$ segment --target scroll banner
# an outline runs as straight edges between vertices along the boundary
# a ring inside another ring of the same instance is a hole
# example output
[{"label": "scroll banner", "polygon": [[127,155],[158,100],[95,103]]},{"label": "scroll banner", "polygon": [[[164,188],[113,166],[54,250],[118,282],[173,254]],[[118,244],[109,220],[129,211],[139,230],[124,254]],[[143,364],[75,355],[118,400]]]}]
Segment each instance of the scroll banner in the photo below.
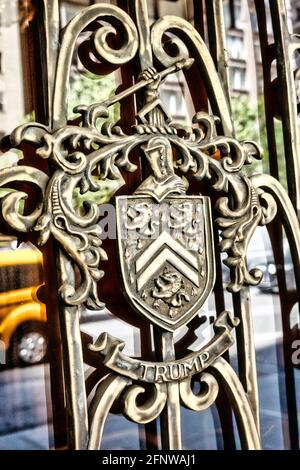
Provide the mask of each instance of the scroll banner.
[{"label": "scroll banner", "polygon": [[94,344],[89,344],[89,349],[95,352],[99,352],[103,358],[101,362],[107,367],[121,375],[125,376],[137,381],[141,381],[151,383],[157,383],[170,382],[176,380],[181,380],[200,372],[212,365],[216,359],[224,354],[234,342],[233,336],[229,332],[238,325],[239,321],[231,312],[223,311],[214,323],[214,330],[216,334],[203,348],[196,352],[191,353],[183,359],[173,361],[159,362],[151,362],[129,357],[122,352],[125,346],[125,342],[106,333],[102,333]]}]

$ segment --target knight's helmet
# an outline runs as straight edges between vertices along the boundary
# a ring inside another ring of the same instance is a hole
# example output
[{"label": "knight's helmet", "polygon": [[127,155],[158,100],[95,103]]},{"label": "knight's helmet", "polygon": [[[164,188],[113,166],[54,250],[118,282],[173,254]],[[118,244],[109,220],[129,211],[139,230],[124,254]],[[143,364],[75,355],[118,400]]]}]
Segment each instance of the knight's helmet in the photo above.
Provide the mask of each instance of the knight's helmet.
[{"label": "knight's helmet", "polygon": [[162,182],[169,178],[170,176],[174,175],[173,164],[173,159],[172,150],[170,142],[166,138],[159,136],[151,138],[147,145],[142,148],[152,169],[155,178],[158,182]]},{"label": "knight's helmet", "polygon": [[173,156],[171,144],[164,136],[155,136],[149,140],[147,145],[143,146],[142,148],[151,168],[152,174],[147,179],[142,182],[135,192],[134,194],[149,195],[158,201],[160,201],[165,197],[172,193],[185,194],[188,185],[186,179],[175,174],[173,164]]}]

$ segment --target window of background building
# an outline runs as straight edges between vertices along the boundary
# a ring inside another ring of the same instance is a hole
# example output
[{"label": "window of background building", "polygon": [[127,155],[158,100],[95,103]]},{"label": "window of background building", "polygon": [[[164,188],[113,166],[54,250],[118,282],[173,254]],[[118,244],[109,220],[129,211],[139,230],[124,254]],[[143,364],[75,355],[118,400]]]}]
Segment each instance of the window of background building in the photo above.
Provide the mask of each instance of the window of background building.
[{"label": "window of background building", "polygon": [[235,90],[244,90],[245,88],[246,74],[246,70],[242,68],[238,68],[232,67],[230,70],[230,81],[231,87]]},{"label": "window of background building", "polygon": [[179,90],[168,90],[166,89],[161,92],[163,102],[164,102],[166,107],[171,115],[178,119],[184,118],[186,113],[185,104],[183,97],[178,91]]},{"label": "window of background building", "polygon": [[2,62],[2,52],[0,52],[0,73],[4,72],[3,71]]},{"label": "window of background building", "polygon": [[234,18],[232,18],[229,2],[225,3],[224,4],[224,20],[226,29],[242,29],[241,14],[241,7],[240,5],[236,5],[234,11]]},{"label": "window of background building", "polygon": [[245,54],[244,53],[244,44],[243,37],[229,35],[227,38],[227,46],[230,57],[230,58],[235,59],[244,59]]},{"label": "window of background building", "polygon": [[66,4],[65,2],[63,3],[62,3],[60,11],[61,11],[61,21],[62,25],[64,25],[68,23],[78,12],[80,8],[84,8],[78,5],[74,5]]},{"label": "window of background building", "polygon": [[235,9],[235,28],[238,29],[242,29],[241,11],[241,6],[237,5]]},{"label": "window of background building", "polygon": [[224,4],[224,20],[226,29],[230,28],[231,26],[231,17],[229,3],[225,3],[227,4]]},{"label": "window of background building", "polygon": [[4,96],[3,92],[0,92],[0,111],[3,111],[4,110],[4,106],[3,102],[4,100]]},{"label": "window of background building", "polygon": [[255,11],[251,11],[250,13],[250,17],[252,29],[255,32],[259,31],[258,30],[258,24],[257,20],[256,13]]},{"label": "window of background building", "polygon": [[254,48],[255,58],[256,62],[262,63],[260,62],[262,62],[261,55],[261,51],[260,44],[258,43],[254,43]]}]

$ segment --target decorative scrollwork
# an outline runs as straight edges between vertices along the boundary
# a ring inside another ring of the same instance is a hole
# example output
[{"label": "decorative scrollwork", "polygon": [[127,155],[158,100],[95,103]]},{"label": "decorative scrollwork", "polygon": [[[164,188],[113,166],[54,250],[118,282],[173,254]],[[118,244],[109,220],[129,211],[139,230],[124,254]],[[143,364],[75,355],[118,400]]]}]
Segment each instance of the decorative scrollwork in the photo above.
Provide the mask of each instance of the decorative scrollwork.
[{"label": "decorative scrollwork", "polygon": [[196,411],[201,411],[206,409],[210,407],[215,401],[217,397],[219,389],[218,383],[214,376],[206,372],[202,373],[202,374],[194,376],[194,378],[198,377],[201,389],[199,393],[197,394],[194,393],[192,388],[191,383],[192,378],[190,377],[181,382],[179,386],[180,390],[180,396],[183,403],[187,408]]},{"label": "decorative scrollwork", "polygon": [[[33,123],[27,124],[16,129],[11,136],[12,145],[17,146],[24,142],[34,143],[37,147],[36,153],[41,157],[50,159],[57,169],[48,184],[43,211],[40,204],[30,219],[29,229],[33,227],[40,232],[39,244],[44,244],[51,233],[69,257],[73,259],[79,270],[82,280],[78,289],[70,284],[63,285],[60,290],[63,300],[70,305],[78,305],[84,302],[90,308],[100,308],[104,306],[97,297],[97,283],[104,273],[99,267],[101,262],[107,259],[106,254],[101,247],[101,228],[97,224],[100,219],[97,204],[85,202],[85,214],[80,214],[74,209],[73,195],[76,188],[83,194],[89,191],[97,191],[102,184],[91,175],[97,167],[100,179],[122,179],[121,169],[132,172],[136,170],[136,166],[130,162],[129,155],[133,148],[150,141],[154,135],[166,140],[166,135],[158,126],[133,128],[133,135],[126,135],[119,127],[103,124],[99,130],[97,123],[98,117],[106,117],[109,103],[92,105],[88,107],[80,106],[76,110],[82,114],[82,126],[65,126],[51,133],[43,126]],[[177,165],[182,174],[192,171],[197,179],[213,179],[212,189],[230,194],[230,197],[221,197],[218,201],[216,207],[221,216],[216,220],[222,231],[221,249],[229,254],[226,263],[232,270],[233,279],[229,289],[237,292],[243,284],[256,285],[261,281],[261,273],[257,270],[248,271],[246,261],[247,246],[257,225],[265,223],[276,214],[272,197],[259,194],[251,184],[251,180],[239,173],[243,165],[251,163],[253,158],[261,158],[261,148],[253,142],[238,142],[232,138],[217,136],[215,126],[215,118],[202,113],[197,113],[194,120],[200,127],[185,133],[183,137],[179,136],[175,128],[168,136],[168,142],[175,147],[179,155]],[[17,225],[12,223],[17,216],[13,216],[19,196],[15,195],[7,196],[4,207],[7,221],[16,228],[21,229],[21,222]],[[38,174],[36,170],[25,168],[24,175]],[[215,159],[217,150],[221,156],[220,160]],[[39,173],[39,181],[44,181]]]},{"label": "decorative scrollwork", "polygon": [[[78,288],[70,284],[63,285],[60,290],[63,300],[70,305],[78,305],[84,302],[90,308],[100,308],[104,305],[99,301],[97,293],[97,283],[103,275],[103,271],[99,269],[100,262],[107,259],[106,253],[101,247],[101,228],[97,224],[99,220],[98,208],[96,204],[86,202],[84,208],[86,213],[80,214],[75,210],[73,197],[75,188],[79,187],[82,193],[99,190],[99,186],[95,181],[91,174],[95,166],[99,162],[100,172],[104,176],[121,177],[117,166],[123,166],[132,171],[132,166],[127,158],[126,148],[124,151],[122,160],[115,165],[110,151],[107,148],[91,151],[92,145],[108,144],[113,139],[109,134],[101,135],[97,130],[93,121],[89,128],[65,127],[51,134],[46,129],[34,124],[30,124],[20,127],[12,134],[11,139],[15,146],[25,141],[38,145],[37,154],[43,158],[49,158],[57,168],[48,185],[42,214],[38,213],[39,217],[33,229],[40,232],[39,244],[43,245],[48,239],[51,233],[68,256],[72,258],[78,268],[81,275],[81,282]],[[112,145],[122,150],[131,139],[116,137]],[[23,169],[25,175],[33,172],[27,167]],[[91,153],[87,156],[88,149]],[[110,159],[108,164],[108,154]]]},{"label": "decorative scrollwork", "polygon": [[[68,85],[72,59],[76,43],[80,33],[91,24],[97,20],[99,27],[95,29],[91,37],[89,51],[91,50],[96,58],[101,61],[118,66],[120,66],[131,60],[136,54],[139,43],[138,35],[136,27],[131,18],[121,9],[116,6],[107,4],[97,4],[84,9],[70,21],[63,31],[57,66],[56,81],[54,93],[53,106],[54,121],[59,125],[66,117],[67,108],[66,104],[67,100]],[[121,37],[123,42],[117,50],[110,46],[107,40],[110,35]]]},{"label": "decorative scrollwork", "polygon": [[[221,117],[224,131],[228,135],[232,135],[232,126],[229,107],[217,72],[211,55],[205,43],[192,24],[182,18],[174,16],[165,16],[154,23],[151,30],[151,42],[154,54],[157,60],[164,66],[168,66],[176,60],[181,60],[190,56],[194,57],[197,65],[205,82],[206,88],[209,94],[213,110],[215,114]],[[172,51],[172,55],[168,54],[165,48],[166,43],[169,47]],[[162,39],[169,36],[169,40],[167,43]]]},{"label": "decorative scrollwork", "polygon": [[[166,384],[156,383],[152,385],[152,389],[150,392],[145,389],[145,384],[139,385],[134,384],[127,387],[123,392],[121,396],[121,400],[123,404],[123,411],[125,415],[128,418],[133,421],[141,424],[145,424],[152,421],[160,415],[166,403],[167,397],[166,388]],[[144,393],[147,397],[146,401],[142,404],[137,404],[137,398],[144,395]]]},{"label": "decorative scrollwork", "polygon": [[[221,136],[217,136],[215,128],[215,118],[198,112],[193,120],[202,126],[186,136],[185,145],[181,153],[183,158],[178,167],[184,172],[193,171],[197,179],[206,179],[213,180],[212,189],[224,192],[229,195],[219,198],[216,204],[216,209],[222,217],[215,219],[221,229],[221,235],[223,239],[221,243],[221,250],[228,253],[228,258],[224,261],[232,270],[232,282],[228,287],[229,291],[238,292],[243,285],[256,285],[261,281],[262,273],[257,269],[248,272],[246,260],[247,250],[251,238],[256,228],[259,224],[263,225],[270,222],[276,214],[276,203],[272,197],[256,190],[253,186],[250,179],[242,174],[241,170],[244,165],[252,163],[253,158],[260,159],[262,155],[262,151],[259,145],[251,141],[238,142],[234,139]],[[215,159],[215,155],[220,155],[220,160]]]},{"label": "decorative scrollwork", "polygon": [[1,172],[0,186],[15,182],[19,182],[32,184],[39,189],[39,197],[35,208],[31,214],[23,215],[20,211],[20,202],[27,199],[27,194],[23,191],[15,191],[10,193],[3,197],[1,202],[2,206],[2,214],[5,221],[14,229],[21,232],[26,232],[32,229],[41,215],[43,210],[43,201],[45,194],[46,188],[49,178],[44,172],[34,168],[23,166],[2,169]]},{"label": "decorative scrollwork", "polygon": [[218,358],[212,366],[212,370],[221,387],[223,388],[233,408],[239,429],[241,440],[245,449],[252,450],[261,450],[261,445],[259,431],[254,421],[254,417],[248,397],[239,379],[231,365],[224,358]]},{"label": "decorative scrollwork", "polygon": [[98,385],[93,398],[90,404],[89,409],[90,433],[88,447],[91,450],[97,450],[100,448],[104,426],[108,415],[112,407],[124,389],[131,383],[130,379],[110,373],[108,376],[104,377]]}]

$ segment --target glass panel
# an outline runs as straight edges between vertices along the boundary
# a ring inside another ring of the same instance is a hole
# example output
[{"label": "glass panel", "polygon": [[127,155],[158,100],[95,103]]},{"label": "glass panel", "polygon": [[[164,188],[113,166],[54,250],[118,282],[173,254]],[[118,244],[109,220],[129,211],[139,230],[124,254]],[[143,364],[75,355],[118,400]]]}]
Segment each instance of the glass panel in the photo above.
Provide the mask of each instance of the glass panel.
[{"label": "glass panel", "polygon": [[[49,347],[50,342],[49,327],[45,305],[42,301],[42,293],[45,280],[42,253],[31,243],[16,239],[10,236],[0,234],[0,372],[0,449],[48,449],[54,447],[54,435],[52,425],[52,414],[50,386]],[[0,0],[0,68],[0,137],[6,135],[19,125],[32,120],[34,113],[25,108],[29,106],[28,93],[28,82],[24,82],[24,71],[22,63],[21,29],[21,13],[18,0]],[[0,167],[2,169],[17,165],[18,161],[26,158],[20,150],[12,149],[1,154]],[[0,188],[0,201],[13,190],[8,188]],[[19,210],[28,210],[22,202]],[[33,191],[27,201],[35,197]]]},{"label": "glass panel", "polygon": [[259,287],[251,289],[251,299],[257,360],[260,406],[261,432],[263,449],[284,449],[286,444],[286,436],[287,416],[285,412],[286,408],[286,393],[284,381],[283,356],[282,348],[283,342],[282,327],[278,293],[278,287],[276,275],[276,267],[268,234],[266,228],[259,228],[252,240],[249,249],[248,263],[250,267],[259,267],[264,273],[263,280]]},{"label": "glass panel", "polygon": [[245,89],[246,79],[246,70],[242,68],[237,68],[232,67],[230,70],[230,83],[233,89],[236,90],[243,90]]},{"label": "glass panel", "polygon": [[227,45],[229,54],[231,59],[244,59],[245,56],[244,49],[243,37],[228,35],[227,40]]},{"label": "glass panel", "polygon": [[48,400],[49,394],[49,367],[47,363],[49,350],[49,340],[47,326],[46,307],[38,298],[38,292],[43,282],[43,259],[40,251],[31,244],[23,242],[17,247],[17,240],[10,237],[0,236],[0,335],[2,347],[2,359],[0,369],[0,449],[47,449],[53,447],[53,433],[51,426],[51,411]]},{"label": "glass panel", "polygon": [[[19,244],[10,236],[0,236],[0,449],[46,449],[54,447],[53,417],[50,401],[50,375],[61,352],[57,350],[48,365],[48,350],[52,329],[41,299],[42,285],[46,280],[41,252],[28,242]],[[290,396],[289,381],[294,380],[298,400],[300,387],[300,351],[298,307],[292,300],[296,298],[293,265],[288,242],[283,242],[283,260],[281,264],[276,261],[281,246],[275,246],[275,257],[266,229],[258,229],[250,244],[248,258],[249,268],[260,268],[264,274],[263,283],[250,289],[258,372],[262,445],[266,449],[290,449]],[[253,2],[235,1],[231,10],[229,0],[224,0],[224,8],[233,118],[237,139],[260,141],[264,150],[264,161],[245,169],[246,174],[269,171],[269,160],[276,157],[271,150],[269,156],[265,116],[263,66],[258,33],[259,27]],[[153,329],[126,302],[120,288],[115,240],[105,240],[103,246],[112,261],[102,263],[106,274],[98,286],[108,307],[103,310],[94,312],[80,307],[80,324],[83,342],[87,345],[105,331],[125,342],[124,353],[134,357],[154,358],[154,345],[149,336]],[[34,114],[28,107],[28,100],[24,98],[22,56],[20,37],[21,20],[16,1],[0,0],[0,98],[1,136],[11,131],[16,125],[32,119]],[[75,124],[79,115],[74,109],[78,104],[87,105],[102,101],[116,93],[127,77],[124,69],[95,75],[99,65],[92,53],[87,59],[85,52],[85,43],[90,32],[84,31],[77,43],[76,52],[73,59],[68,98],[68,119]],[[222,413],[230,407],[226,401],[221,410],[216,404],[199,414],[180,407],[184,448],[223,449],[227,436],[223,440]],[[102,449],[138,449],[157,442],[160,449],[160,422],[156,420],[148,426],[139,426],[122,417],[117,406],[109,415],[105,428]],[[195,110],[188,84],[183,73],[169,75],[161,87],[159,95],[177,127],[190,125]],[[198,313],[198,323],[191,331],[190,351],[195,351],[212,339],[218,301],[221,305],[224,297],[226,310],[234,311],[232,295],[224,290],[230,279],[229,269],[222,265],[224,293],[217,290],[215,298],[212,294]],[[109,203],[113,193],[124,194],[130,186],[134,190],[141,181],[128,178],[122,188],[113,181],[100,182],[96,167],[93,176],[101,186],[99,191],[83,194],[78,190],[74,191],[74,205],[79,214],[85,212],[85,202]],[[287,187],[282,124],[276,101],[277,68],[275,58],[270,65],[270,96],[274,101],[274,115],[268,117],[274,126],[274,141],[276,145],[280,181]],[[148,2],[151,23],[157,18],[168,13],[199,20],[194,14],[191,1],[178,1]],[[108,369],[100,368],[95,356],[85,351],[85,370],[90,403],[97,382],[108,373]],[[93,2],[79,1],[61,1],[61,27],[65,26],[80,9]],[[109,123],[114,124],[123,119],[130,132],[134,119],[134,112],[129,113],[127,105],[110,107]],[[298,32],[300,19],[298,2],[285,2],[289,8],[289,27]],[[0,168],[16,165],[23,156],[20,151],[12,150],[1,155]],[[266,34],[269,45],[274,41],[270,11],[271,2],[263,2],[267,8]],[[205,110],[207,103],[200,82],[192,76],[193,85],[202,104],[197,111]],[[292,341],[286,345],[285,304],[289,302],[295,306],[288,312]],[[238,375],[239,371],[237,344],[230,349],[230,362]],[[60,406],[64,407],[64,399],[54,388],[61,384],[53,380],[51,401],[60,401]],[[228,434],[233,434],[238,450],[241,445],[234,416]],[[280,271],[286,276],[285,297],[279,300]],[[286,354],[287,346],[291,346],[291,359],[295,370],[288,371]],[[188,332],[188,328],[184,326],[175,337],[178,346]],[[199,194],[202,188],[197,180],[190,190],[192,194]],[[83,64],[86,60],[94,66],[94,72],[87,71]],[[204,36],[207,43],[209,23],[204,19]],[[0,194],[0,199],[14,189],[5,188]],[[65,439],[64,420],[62,416],[61,432]],[[199,392],[198,384],[193,383],[193,392]],[[130,63],[130,75],[137,63]],[[140,105],[138,96],[132,107]],[[296,83],[296,92],[299,99],[299,83]],[[167,33],[163,40],[171,38],[173,34]],[[295,68],[299,61],[298,52],[295,58]],[[137,164],[141,155],[135,155]],[[300,413],[296,408],[294,419]]]}]

